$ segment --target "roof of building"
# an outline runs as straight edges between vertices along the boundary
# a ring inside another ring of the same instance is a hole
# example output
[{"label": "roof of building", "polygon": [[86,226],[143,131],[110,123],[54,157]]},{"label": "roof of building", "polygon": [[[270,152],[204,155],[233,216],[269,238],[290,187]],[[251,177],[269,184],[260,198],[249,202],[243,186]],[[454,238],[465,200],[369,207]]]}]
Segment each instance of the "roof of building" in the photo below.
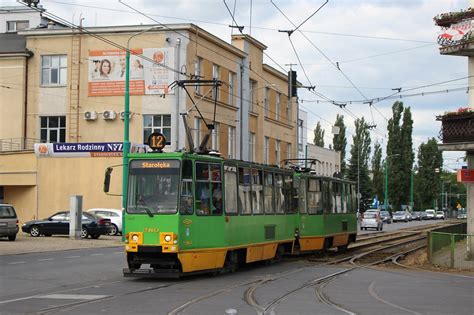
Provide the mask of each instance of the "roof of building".
[{"label": "roof of building", "polygon": [[13,33],[3,33],[5,34],[0,34],[0,54],[23,53],[27,52],[26,47],[26,37],[22,35],[20,35]]}]

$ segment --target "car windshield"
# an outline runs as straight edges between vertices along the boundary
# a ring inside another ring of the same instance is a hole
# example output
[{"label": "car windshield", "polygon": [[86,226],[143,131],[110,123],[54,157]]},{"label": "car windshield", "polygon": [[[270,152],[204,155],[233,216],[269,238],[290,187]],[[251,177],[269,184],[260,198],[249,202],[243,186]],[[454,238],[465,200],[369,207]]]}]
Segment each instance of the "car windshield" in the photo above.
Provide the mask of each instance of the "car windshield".
[{"label": "car windshield", "polygon": [[180,168],[180,162],[177,160],[135,160],[130,163],[128,195],[127,213],[141,213],[151,215],[156,214],[175,213],[177,210],[179,186]]},{"label": "car windshield", "polygon": [[376,213],[372,212],[367,212],[364,214],[364,218],[374,218],[376,217]]},{"label": "car windshield", "polygon": [[381,215],[388,216],[389,214],[389,212],[387,211],[383,211],[382,210]]},{"label": "car windshield", "polygon": [[424,212],[429,213],[433,213],[436,211],[432,210],[427,210]]},{"label": "car windshield", "polygon": [[399,211],[395,212],[395,215],[402,215],[406,214],[402,211]]},{"label": "car windshield", "polygon": [[444,214],[444,212],[442,211],[437,211],[436,214]]}]

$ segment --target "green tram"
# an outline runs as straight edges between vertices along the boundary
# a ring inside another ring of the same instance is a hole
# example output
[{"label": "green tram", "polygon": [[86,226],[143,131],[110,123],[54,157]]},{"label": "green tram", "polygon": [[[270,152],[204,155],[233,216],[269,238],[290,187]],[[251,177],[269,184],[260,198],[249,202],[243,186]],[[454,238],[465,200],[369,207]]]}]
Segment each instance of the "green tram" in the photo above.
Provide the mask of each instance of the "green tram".
[{"label": "green tram", "polygon": [[302,252],[324,250],[333,247],[343,249],[356,240],[357,223],[355,213],[356,207],[354,186],[352,182],[333,177],[322,177],[303,171],[221,158],[214,156],[183,152],[161,153],[130,153],[127,201],[124,217],[125,249],[128,266],[124,271],[125,276],[177,277],[181,275],[202,272],[235,271],[239,265],[260,261],[279,260],[283,254],[297,255]]}]

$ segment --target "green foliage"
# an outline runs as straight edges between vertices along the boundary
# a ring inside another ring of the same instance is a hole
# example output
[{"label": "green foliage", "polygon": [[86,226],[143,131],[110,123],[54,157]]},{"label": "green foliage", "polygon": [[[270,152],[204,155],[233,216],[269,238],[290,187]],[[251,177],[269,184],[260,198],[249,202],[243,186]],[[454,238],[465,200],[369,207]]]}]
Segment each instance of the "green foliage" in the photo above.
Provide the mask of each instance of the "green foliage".
[{"label": "green foliage", "polygon": [[360,205],[360,210],[365,210],[369,207],[373,195],[372,192],[372,186],[369,174],[368,162],[371,150],[371,142],[370,133],[367,124],[363,118],[355,120],[355,134],[353,137],[353,143],[351,147],[351,157],[349,161],[349,166],[347,170],[347,177],[351,180],[359,184],[359,190],[361,194]]},{"label": "green foliage", "polygon": [[388,199],[394,210],[398,210],[402,204],[409,204],[410,200],[410,188],[411,184],[410,179],[413,166],[414,158],[412,137],[413,123],[410,107],[404,108],[403,103],[396,101],[392,107],[392,117],[388,122],[388,135],[386,163],[388,178]]},{"label": "green foliage", "polygon": [[326,130],[322,129],[320,122],[318,121],[316,126],[314,130],[314,137],[313,144],[320,147],[324,147],[324,135],[325,131]]},{"label": "green foliage", "polygon": [[344,122],[344,116],[338,114],[336,118],[335,126],[339,127],[339,134],[333,136],[333,148],[335,151],[339,151],[341,152],[340,156],[341,156],[340,168],[341,174],[345,175],[346,164],[345,160],[346,152],[347,139],[346,138],[346,128]]},{"label": "green foliage", "polygon": [[372,182],[374,195],[378,197],[379,200],[382,200],[384,195],[384,175],[382,163],[382,149],[380,143],[376,142],[374,146],[374,153],[372,157],[372,173],[373,177]]},{"label": "green foliage", "polygon": [[441,169],[443,163],[442,152],[438,150],[436,139],[432,137],[427,143],[423,143],[419,146],[418,157],[418,171],[415,177],[415,187],[416,195],[415,204],[417,209],[422,209],[433,208],[435,204],[435,201],[438,197],[441,191],[441,186],[440,173],[435,171]]}]

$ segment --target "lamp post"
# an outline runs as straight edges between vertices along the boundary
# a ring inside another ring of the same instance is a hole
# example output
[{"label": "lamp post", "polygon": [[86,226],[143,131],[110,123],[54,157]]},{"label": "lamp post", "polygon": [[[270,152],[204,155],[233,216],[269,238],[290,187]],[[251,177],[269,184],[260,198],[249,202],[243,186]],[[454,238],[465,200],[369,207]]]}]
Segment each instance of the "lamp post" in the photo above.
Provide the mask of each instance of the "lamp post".
[{"label": "lamp post", "polygon": [[[123,152],[123,165],[122,188],[122,209],[125,210],[126,209],[127,199],[126,195],[127,191],[128,167],[129,156],[128,158],[130,147],[129,133],[130,95],[129,89],[130,83],[130,49],[129,47],[131,39],[139,35],[151,30],[162,27],[156,26],[151,27],[136,33],[130,36],[127,42],[126,58],[125,69],[125,87],[124,114],[124,129]],[[123,229],[126,223],[123,220]]]},{"label": "lamp post", "polygon": [[384,205],[385,211],[388,211],[388,159],[395,156],[399,156],[401,154],[394,154],[386,157],[384,164],[385,164],[385,177],[384,175],[385,188]]}]

